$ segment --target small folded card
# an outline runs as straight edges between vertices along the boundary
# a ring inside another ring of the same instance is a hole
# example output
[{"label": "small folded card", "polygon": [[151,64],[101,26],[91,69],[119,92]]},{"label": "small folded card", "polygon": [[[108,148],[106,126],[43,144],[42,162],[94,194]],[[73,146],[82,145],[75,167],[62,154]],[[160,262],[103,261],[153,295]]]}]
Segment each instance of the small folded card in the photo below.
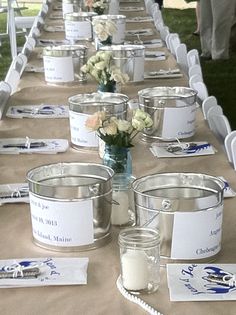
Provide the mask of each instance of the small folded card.
[{"label": "small folded card", "polygon": [[11,203],[19,203],[17,202],[24,203],[28,203],[29,201],[29,191],[28,184],[26,183],[16,183],[14,184],[8,184],[0,185],[0,204]]},{"label": "small folded card", "polygon": [[44,31],[49,32],[63,32],[64,30],[64,26],[62,25],[58,25],[52,26],[48,25],[44,25]]},{"label": "small folded card", "polygon": [[136,36],[140,35],[145,36],[153,35],[153,30],[148,28],[146,29],[139,29],[131,30],[127,30],[125,33],[126,36]]},{"label": "small folded card", "polygon": [[64,139],[30,139],[27,137],[25,138],[10,138],[0,139],[0,154],[11,154],[30,153],[49,154],[53,154],[61,152],[65,152],[68,149],[69,145],[68,140]]},{"label": "small folded card", "polygon": [[164,52],[160,51],[146,51],[145,54],[145,60],[165,60],[166,58],[166,56]]},{"label": "small folded card", "polygon": [[41,46],[44,47],[50,45],[60,45],[69,44],[69,41],[67,40],[61,40],[45,39],[39,39],[37,42],[37,46]]},{"label": "small folded card", "polygon": [[24,70],[25,72],[36,73],[44,73],[44,67],[39,67],[29,64],[27,64]]},{"label": "small folded card", "polygon": [[236,197],[234,196],[236,196],[236,192],[231,188],[228,182],[223,176],[219,176],[220,179],[223,180],[224,184],[224,198]]},{"label": "small folded card", "polygon": [[230,300],[236,300],[236,264],[167,264],[167,278],[170,296],[170,301],[208,301],[219,300],[223,301]]},{"label": "small folded card", "polygon": [[120,3],[140,3],[140,0],[121,0]]},{"label": "small folded card", "polygon": [[127,18],[126,21],[127,22],[135,23],[140,22],[152,22],[153,20],[153,18],[149,16],[144,17],[138,16],[139,17]]},{"label": "small folded card", "polygon": [[169,158],[176,157],[188,157],[195,156],[210,155],[215,154],[216,151],[214,147],[210,144],[206,142],[196,142],[192,143],[184,142],[179,143],[173,142],[167,142],[165,143],[154,143],[152,144],[150,149],[154,156],[159,157],[157,158],[171,157]]},{"label": "small folded card", "polygon": [[143,41],[139,39],[138,40],[130,41],[125,41],[125,44],[143,45],[147,48],[156,48],[163,47],[163,43],[162,40],[157,39],[149,40],[145,41],[145,40]]},{"label": "small folded card", "polygon": [[154,79],[173,78],[179,78],[183,76],[179,69],[175,69],[163,70],[162,69],[158,71],[154,71],[146,72],[144,74],[144,78],[147,79]]},{"label": "small folded card", "polygon": [[58,105],[43,104],[39,105],[30,105],[14,106],[10,106],[7,111],[6,116],[12,118],[68,118],[69,116],[69,107],[66,105]]},{"label": "small folded card", "polygon": [[0,288],[34,287],[39,286],[64,285],[72,285],[87,284],[87,271],[89,259],[87,257],[81,258],[71,258],[68,257],[64,258],[29,258],[0,260]]},{"label": "small folded card", "polygon": [[120,7],[119,11],[120,9],[120,11],[129,12],[144,11],[144,7],[141,7],[131,6],[129,7]]},{"label": "small folded card", "polygon": [[58,13],[52,13],[49,15],[49,19],[56,20],[61,20],[63,17],[62,13],[56,12]]}]

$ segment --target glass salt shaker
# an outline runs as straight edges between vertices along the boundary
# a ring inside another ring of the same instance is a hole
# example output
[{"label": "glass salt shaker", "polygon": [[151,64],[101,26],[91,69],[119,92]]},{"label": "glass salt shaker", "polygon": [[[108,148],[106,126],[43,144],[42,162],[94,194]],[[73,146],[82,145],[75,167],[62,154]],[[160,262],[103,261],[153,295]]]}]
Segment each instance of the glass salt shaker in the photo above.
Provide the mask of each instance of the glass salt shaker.
[{"label": "glass salt shaker", "polygon": [[123,287],[133,294],[150,293],[154,292],[158,289],[160,282],[160,240],[159,231],[147,228],[140,228],[132,227],[130,228],[126,228],[120,231],[118,240],[120,248],[121,277]]},{"label": "glass salt shaker", "polygon": [[133,192],[131,189],[131,185],[135,178],[134,176],[130,176],[124,173],[119,174],[115,174],[113,181],[113,187],[112,185],[113,190],[112,197],[113,200],[111,218],[111,223],[120,227],[124,226],[131,226],[135,224],[134,198]]}]

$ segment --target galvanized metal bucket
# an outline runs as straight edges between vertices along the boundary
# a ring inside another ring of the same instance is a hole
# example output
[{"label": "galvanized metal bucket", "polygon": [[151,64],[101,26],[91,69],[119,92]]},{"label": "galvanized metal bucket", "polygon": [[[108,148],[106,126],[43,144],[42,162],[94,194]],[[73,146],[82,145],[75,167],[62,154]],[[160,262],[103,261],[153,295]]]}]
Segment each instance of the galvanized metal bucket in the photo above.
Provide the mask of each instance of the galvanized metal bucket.
[{"label": "galvanized metal bucket", "polygon": [[122,72],[128,74],[130,82],[136,82],[143,81],[144,79],[144,72],[145,50],[145,46],[139,45],[113,45],[109,46],[103,46],[99,49],[102,50],[107,51],[111,51],[113,56],[113,61],[116,66],[119,67]]},{"label": "galvanized metal bucket", "polygon": [[74,43],[79,40],[86,40],[91,41],[93,40],[92,23],[92,17],[97,15],[97,13],[93,12],[72,12],[74,13],[69,13],[65,14],[65,35],[66,39],[70,40],[70,42]]},{"label": "galvanized metal bucket", "polygon": [[109,93],[105,92],[103,93],[80,94],[73,96],[69,98],[69,116],[70,122],[71,140],[72,146],[76,149],[93,149],[97,150],[99,143],[99,139],[96,132],[92,132],[85,127],[85,124],[88,117],[99,111],[105,111],[108,117],[111,116],[115,116],[121,119],[126,119],[127,115],[128,103],[129,98],[125,95],[117,93]]},{"label": "galvanized metal bucket", "polygon": [[51,250],[62,251],[76,251],[92,249],[102,246],[110,240],[110,226],[112,195],[112,178],[114,174],[113,170],[105,166],[99,164],[85,163],[59,163],[55,164],[43,165],[30,170],[27,174],[27,178],[29,185],[31,218],[32,224],[33,240],[37,245]]},{"label": "galvanized metal bucket", "polygon": [[[92,18],[93,23],[94,22],[99,21],[104,22],[102,21],[107,21],[111,20],[116,26],[116,31],[112,36],[111,40],[112,44],[123,44],[125,40],[126,19],[126,16],[122,15],[103,15],[99,16],[96,16]],[[98,40],[97,36],[95,34],[93,39]]]},{"label": "galvanized metal bucket", "polygon": [[65,17],[65,14],[74,12],[78,12],[83,11],[83,1],[79,0],[63,0],[62,3],[62,9],[63,17]]},{"label": "galvanized metal bucket", "polygon": [[134,194],[137,226],[153,228],[159,230],[161,239],[161,251],[162,263],[181,261],[186,262],[193,261],[200,262],[214,260],[221,249],[222,220],[223,214],[223,194],[224,184],[219,178],[205,174],[189,173],[162,173],[145,176],[134,181],[132,187]]},{"label": "galvanized metal bucket", "polygon": [[142,133],[143,139],[147,141],[158,140],[168,141],[176,138],[180,139],[192,137],[195,133],[195,125],[197,104],[196,103],[196,91],[190,88],[184,87],[154,87],[141,90],[138,92],[139,100],[139,107],[150,114],[154,122],[152,127],[147,129]]},{"label": "galvanized metal bucket", "polygon": [[43,53],[44,69],[45,77],[45,81],[50,84],[60,85],[69,84],[75,83],[81,81],[81,82],[86,80],[86,75],[81,71],[81,67],[87,62],[87,47],[83,45],[63,45],[59,46],[49,46],[44,48]]}]

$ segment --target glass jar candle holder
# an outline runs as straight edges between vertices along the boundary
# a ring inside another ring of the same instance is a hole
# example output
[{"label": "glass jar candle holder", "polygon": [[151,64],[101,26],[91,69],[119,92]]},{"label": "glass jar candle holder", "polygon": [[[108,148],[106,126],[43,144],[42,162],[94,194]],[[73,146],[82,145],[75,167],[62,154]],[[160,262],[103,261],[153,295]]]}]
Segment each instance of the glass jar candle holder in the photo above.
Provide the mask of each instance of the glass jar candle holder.
[{"label": "glass jar candle holder", "polygon": [[121,278],[123,287],[128,291],[133,294],[151,293],[156,291],[158,289],[160,282],[160,242],[159,231],[147,228],[131,228],[122,229],[119,235],[120,256],[121,270]]},{"label": "glass jar candle holder", "polygon": [[113,181],[113,186],[112,184],[113,191],[112,196],[113,200],[111,218],[111,223],[120,227],[125,226],[131,226],[135,224],[134,198],[133,190],[131,190],[131,185],[135,178],[134,176],[130,176],[125,173],[115,174]]}]

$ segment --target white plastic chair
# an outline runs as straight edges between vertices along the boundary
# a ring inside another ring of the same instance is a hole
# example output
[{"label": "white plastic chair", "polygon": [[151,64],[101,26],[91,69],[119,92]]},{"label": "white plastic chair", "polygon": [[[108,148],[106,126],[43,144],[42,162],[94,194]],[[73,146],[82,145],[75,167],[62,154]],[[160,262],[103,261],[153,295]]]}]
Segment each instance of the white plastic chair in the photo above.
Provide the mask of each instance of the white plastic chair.
[{"label": "white plastic chair", "polygon": [[191,49],[193,50],[188,51],[187,56],[187,61],[189,69],[192,65],[199,64],[200,66],[200,60],[198,51],[195,49]]},{"label": "white plastic chair", "polygon": [[176,33],[170,33],[169,36],[168,41],[169,39],[169,48],[171,53],[175,56],[176,56],[176,49],[180,44],[181,42],[178,34]]},{"label": "white plastic chair", "polygon": [[169,33],[169,28],[167,26],[163,26],[160,30],[160,36],[163,41],[166,42],[166,37],[169,35],[170,31]]},{"label": "white plastic chair", "polygon": [[0,84],[0,118],[1,120],[6,106],[6,105],[11,93],[11,88],[9,84],[3,81],[1,81]]},{"label": "white plastic chair", "polygon": [[195,65],[190,66],[188,70],[188,72],[189,78],[196,74],[201,76],[203,78],[202,70],[200,65],[199,64],[195,64]]},{"label": "white plastic chair", "polygon": [[176,60],[178,64],[183,71],[183,72],[187,74],[188,72],[187,54],[187,48],[186,44],[182,43],[176,47]]},{"label": "white plastic chair", "polygon": [[211,129],[216,136],[221,142],[222,143],[224,143],[224,141],[227,135],[231,133],[231,127],[227,117],[226,116],[222,114],[218,115],[213,114],[208,116],[208,121],[210,129]]},{"label": "white plastic chair", "polygon": [[199,102],[201,103],[209,96],[207,88],[204,82],[198,81],[200,82],[197,82],[193,83],[191,88],[195,90],[197,93],[197,97]]},{"label": "white plastic chair", "polygon": [[[233,163],[233,158],[232,147],[232,142],[234,138],[235,140],[236,136],[236,130],[232,131],[225,137],[224,143],[225,147],[225,148],[229,162],[232,163]],[[234,168],[236,169],[235,165],[236,165],[235,163]],[[235,145],[235,144],[233,145],[234,147]],[[234,150],[235,151],[236,153],[236,150]]]},{"label": "white plastic chair", "polygon": [[210,108],[214,106],[218,105],[217,100],[215,96],[210,96],[206,98],[202,103],[202,109],[204,117],[204,119],[207,119],[207,114]]},{"label": "white plastic chair", "polygon": [[231,142],[231,147],[232,161],[234,169],[235,171],[236,169],[236,138],[235,136]]},{"label": "white plastic chair", "polygon": [[189,86],[194,89],[194,84],[199,82],[203,82],[202,76],[199,75],[199,74],[195,74],[189,78]]},{"label": "white plastic chair", "polygon": [[211,115],[221,115],[223,114],[223,110],[221,106],[219,105],[215,105],[217,106],[211,106],[213,107],[209,108],[207,115],[207,121],[209,117]]}]

